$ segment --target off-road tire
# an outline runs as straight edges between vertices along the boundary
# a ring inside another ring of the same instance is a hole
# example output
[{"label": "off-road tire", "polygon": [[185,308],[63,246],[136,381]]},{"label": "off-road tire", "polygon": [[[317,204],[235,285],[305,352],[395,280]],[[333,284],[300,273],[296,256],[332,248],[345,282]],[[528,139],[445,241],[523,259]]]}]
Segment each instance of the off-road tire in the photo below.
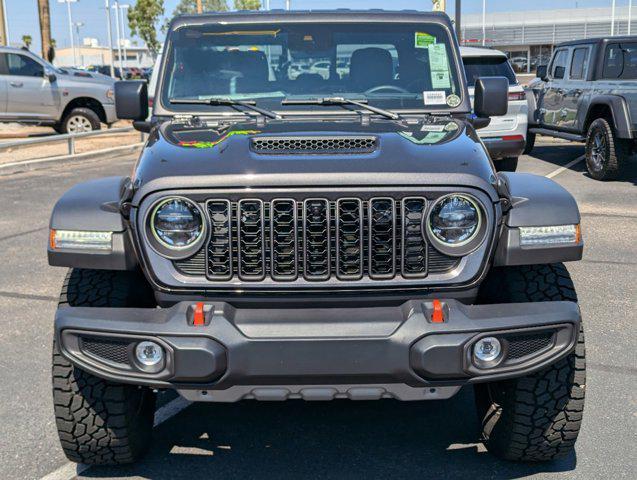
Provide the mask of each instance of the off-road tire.
[{"label": "off-road tire", "polygon": [[508,157],[495,161],[496,170],[506,172],[515,172],[517,168],[518,164],[518,157]]},{"label": "off-road tire", "polygon": [[[61,355],[57,343],[53,342],[53,394],[56,424],[62,448],[68,459],[75,462],[93,465],[109,465],[135,462],[150,445],[155,407],[155,395],[150,389],[110,382],[90,374],[74,366]],[[116,307],[139,306],[150,306],[152,300],[141,275],[123,272],[77,269],[71,269],[66,277],[60,298],[60,306]]]},{"label": "off-road tire", "polygon": [[[592,178],[603,181],[617,178],[623,162],[630,156],[630,142],[628,141],[616,138],[615,132],[607,120],[602,118],[598,118],[591,123],[588,129],[586,138],[585,157],[588,172]],[[595,140],[598,133],[605,142],[603,149],[603,161],[596,163],[594,159],[595,145]]]},{"label": "off-road tire", "polygon": [[533,149],[535,144],[536,138],[536,134],[531,132],[527,131],[525,147],[523,151],[523,154],[530,154]]},{"label": "off-road tire", "polygon": [[73,118],[80,117],[86,119],[88,125],[90,125],[90,130],[86,131],[96,131],[101,129],[101,124],[100,119],[97,113],[89,108],[81,107],[73,109],[65,115],[65,117],[53,128],[58,132],[63,134],[70,133],[70,122]]},{"label": "off-road tire", "polygon": [[[488,450],[499,457],[508,460],[535,462],[547,461],[566,456],[573,450],[580,428],[583,414],[586,378],[585,371],[585,349],[583,329],[581,327],[575,350],[565,358],[542,370],[527,376],[511,380],[476,385],[474,389],[478,414],[482,424],[482,441]],[[577,298],[572,280],[563,264],[552,264],[515,267],[494,268],[481,288],[480,296],[483,303],[492,303],[496,298],[503,303],[568,300],[576,302]]]}]

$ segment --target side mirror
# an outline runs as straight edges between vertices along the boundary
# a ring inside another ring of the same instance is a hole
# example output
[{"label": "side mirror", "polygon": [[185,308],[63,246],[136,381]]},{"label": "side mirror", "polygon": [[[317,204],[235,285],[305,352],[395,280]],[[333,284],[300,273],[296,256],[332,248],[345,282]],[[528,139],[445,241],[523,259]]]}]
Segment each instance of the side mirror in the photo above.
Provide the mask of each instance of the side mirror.
[{"label": "side mirror", "polygon": [[133,80],[131,81],[117,81],[114,86],[116,114],[119,119],[136,120],[140,121],[145,120],[148,116],[148,96],[147,81]]},{"label": "side mirror", "polygon": [[55,74],[53,73],[45,73],[45,77],[47,78],[50,83],[52,83],[56,82],[57,78]]},{"label": "side mirror", "polygon": [[548,80],[547,79],[547,74],[548,70],[547,69],[547,65],[539,65],[536,70],[536,77],[544,81]]},{"label": "side mirror", "polygon": [[480,77],[475,81],[474,106],[474,112],[479,117],[484,117],[501,116],[506,114],[508,106],[508,94],[509,82],[506,77]]}]

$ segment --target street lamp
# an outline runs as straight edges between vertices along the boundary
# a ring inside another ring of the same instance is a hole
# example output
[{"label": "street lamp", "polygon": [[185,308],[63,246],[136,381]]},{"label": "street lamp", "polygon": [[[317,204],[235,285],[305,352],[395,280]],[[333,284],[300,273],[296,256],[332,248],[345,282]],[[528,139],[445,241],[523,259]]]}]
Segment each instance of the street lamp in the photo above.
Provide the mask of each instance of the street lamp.
[{"label": "street lamp", "polygon": [[67,13],[68,17],[69,29],[70,40],[73,57],[73,63],[74,67],[77,67],[77,59],[75,45],[73,35],[73,23],[71,11],[71,4],[76,2],[79,0],[58,0],[58,3],[67,3]]},{"label": "street lamp", "polygon": [[127,51],[124,19],[124,11],[131,7],[127,4],[120,4],[119,0],[115,0],[115,5],[112,7],[115,11],[115,17],[117,34],[118,50],[118,54],[120,58],[120,73],[123,79],[124,75],[123,68],[125,64],[122,61],[122,54],[125,59],[124,61],[127,61]]},{"label": "street lamp", "polygon": [[114,65],[112,36],[112,32],[111,11],[110,0],[105,0],[105,5],[107,17],[107,32],[109,51],[109,58],[110,76],[115,78],[114,69]]},{"label": "street lamp", "polygon": [[80,51],[80,66],[84,66],[84,61],[82,51],[82,47],[80,33],[80,28],[86,25],[82,22],[74,22],[73,24],[75,27],[76,37],[78,45],[78,47]]}]

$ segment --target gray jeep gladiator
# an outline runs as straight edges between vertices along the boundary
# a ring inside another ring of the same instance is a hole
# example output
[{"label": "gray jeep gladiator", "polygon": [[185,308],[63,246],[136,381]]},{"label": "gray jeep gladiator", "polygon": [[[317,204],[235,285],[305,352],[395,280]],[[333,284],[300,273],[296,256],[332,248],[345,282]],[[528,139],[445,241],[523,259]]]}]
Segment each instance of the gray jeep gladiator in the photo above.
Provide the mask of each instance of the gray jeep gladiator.
[{"label": "gray jeep gladiator", "polygon": [[529,106],[529,128],[525,153],[529,153],[533,147],[536,133],[585,143],[585,156],[587,169],[591,177],[600,180],[610,180],[616,178],[621,172],[622,165],[635,153],[637,134],[637,36],[627,36],[580,40],[561,44],[556,47],[548,66],[538,66],[537,77],[541,80],[533,83],[527,95]]},{"label": "gray jeep gladiator", "polygon": [[91,465],[134,462],[150,444],[157,390],[171,389],[191,401],[376,399],[435,400],[452,398],[462,387],[473,389],[482,426],[481,438],[488,450],[505,459],[540,462],[568,454],[574,447],[582,417],[585,383],[584,339],[575,289],[563,262],[581,259],[580,213],[572,195],[548,178],[518,173],[497,173],[475,130],[507,111],[507,78],[477,78],[473,116],[458,46],[449,18],[439,13],[339,11],[322,12],[241,12],[176,17],[168,33],[149,121],[146,83],[132,80],[115,84],[117,114],[150,135],[130,177],[103,178],[76,185],[61,197],[51,214],[48,256],[51,266],[70,267],[56,314],[53,353],[53,394],[61,446],[71,460]]}]

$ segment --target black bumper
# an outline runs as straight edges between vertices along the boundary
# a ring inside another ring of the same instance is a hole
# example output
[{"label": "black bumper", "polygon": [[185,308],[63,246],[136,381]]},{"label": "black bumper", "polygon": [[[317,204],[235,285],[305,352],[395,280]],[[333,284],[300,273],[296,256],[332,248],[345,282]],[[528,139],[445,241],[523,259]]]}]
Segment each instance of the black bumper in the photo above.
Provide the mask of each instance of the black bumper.
[{"label": "black bumper", "polygon": [[482,140],[488,151],[492,159],[495,160],[511,157],[517,157],[523,154],[525,146],[525,140],[507,140],[502,137],[484,137]]},{"label": "black bumper", "polygon": [[[175,388],[197,399],[227,401],[264,396],[293,397],[304,390],[310,396],[350,396],[350,389],[364,396],[401,396],[390,394],[399,386],[434,392],[436,387],[446,388],[525,375],[565,357],[575,346],[580,320],[579,307],[573,302],[555,302],[469,306],[454,300],[442,300],[444,323],[432,323],[432,302],[411,299],[401,305],[363,308],[239,309],[222,302],[206,303],[205,325],[193,326],[193,303],[183,301],[167,309],[61,308],[56,315],[55,334],[63,355],[77,366],[98,376],[115,381],[164,388]],[[472,346],[476,340],[487,335],[497,337],[503,344],[503,357],[498,365],[487,369],[477,367],[472,360]],[[153,372],[138,366],[134,354],[135,345],[141,340],[151,340],[162,345],[166,353],[165,362]]]}]

